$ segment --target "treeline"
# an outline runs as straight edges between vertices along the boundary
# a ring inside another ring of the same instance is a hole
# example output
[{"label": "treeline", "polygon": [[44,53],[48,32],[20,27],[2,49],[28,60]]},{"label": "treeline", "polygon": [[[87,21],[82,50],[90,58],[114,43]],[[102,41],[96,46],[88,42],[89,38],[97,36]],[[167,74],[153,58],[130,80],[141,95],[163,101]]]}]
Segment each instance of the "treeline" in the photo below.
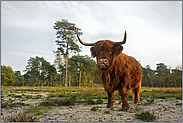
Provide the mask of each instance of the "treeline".
[{"label": "treeline", "polygon": [[[23,75],[22,76],[20,71],[13,71],[11,67],[3,65],[1,65],[1,85],[6,86],[65,86],[65,65],[63,64],[58,64],[58,73],[54,64],[53,66],[42,57],[35,56],[37,57],[33,58],[35,57],[30,57],[27,64],[25,71],[24,69],[25,74]],[[96,64],[96,62],[86,55],[85,56],[75,55],[68,59],[68,79],[67,86],[93,86],[93,84],[100,84],[100,79],[99,81],[98,74]],[[55,61],[55,63],[58,59],[58,57]]]},{"label": "treeline", "polygon": [[171,69],[171,67],[167,68],[167,66],[163,63],[158,63],[160,64],[155,64],[157,65],[156,70],[152,70],[148,64],[146,67],[147,68],[142,68],[143,72],[142,82],[142,86],[151,87],[182,87],[182,67],[178,66],[174,69]]},{"label": "treeline", "polygon": [[[13,71],[11,67],[3,65],[1,65],[1,85],[6,86],[54,86],[58,87],[61,86],[65,86],[65,66],[63,62],[60,63],[62,64],[55,64],[57,63],[60,57],[57,57],[53,66],[42,57],[35,56],[37,57],[30,57],[30,58],[27,63],[26,69],[24,70],[25,74],[23,75],[22,76],[20,71]],[[88,56],[75,55],[68,59],[68,79],[67,86],[89,86],[100,85],[101,83],[98,76],[97,63]],[[161,63],[157,64],[156,70],[152,70],[148,64],[144,69],[142,66],[142,73],[143,75],[142,80],[142,84],[140,85],[147,87],[182,87],[182,68],[180,67],[176,67],[175,69],[167,68],[167,67],[164,63]],[[57,69],[56,68],[57,65]]]}]

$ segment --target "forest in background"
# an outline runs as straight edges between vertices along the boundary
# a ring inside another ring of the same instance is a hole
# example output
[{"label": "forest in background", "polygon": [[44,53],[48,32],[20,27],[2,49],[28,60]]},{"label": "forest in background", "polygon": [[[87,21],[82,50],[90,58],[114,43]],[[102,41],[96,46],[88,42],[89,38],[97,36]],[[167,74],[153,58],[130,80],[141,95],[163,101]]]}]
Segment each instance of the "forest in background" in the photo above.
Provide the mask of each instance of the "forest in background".
[{"label": "forest in background", "polygon": [[[35,58],[30,58],[26,67],[25,74],[23,75],[22,76],[20,71],[13,71],[12,67],[1,65],[1,85],[6,86],[53,86],[57,87],[66,86],[64,85],[65,79],[65,66],[64,64],[60,64],[58,68],[58,73],[55,66],[56,65],[52,65],[43,58],[41,57],[36,56]],[[68,70],[68,81],[67,86],[100,86],[100,81],[98,76],[97,63],[88,56],[87,55],[85,56],[75,55],[70,58],[69,57]],[[181,67],[177,67],[174,69],[167,68],[167,67],[164,63],[161,63],[157,64],[156,70],[152,70],[148,64],[144,69],[142,66],[142,73],[143,75],[142,80],[142,84],[140,85],[147,87],[182,87],[182,69]]]},{"label": "forest in background", "polygon": [[[77,28],[76,24],[68,22],[68,20],[62,19],[62,21],[56,21],[53,27],[56,31],[56,38],[55,42],[58,47],[56,51],[54,51],[55,56],[54,65],[44,59],[43,57],[35,56],[37,57],[32,57],[28,60],[27,65],[24,71],[26,73],[22,76],[20,71],[14,71],[10,66],[1,65],[1,85],[4,86],[54,86],[58,87],[65,86],[100,86],[100,81],[98,76],[97,63],[88,56],[87,55],[83,56],[79,55],[79,52],[81,52],[81,48],[76,44],[77,40],[75,34],[76,36],[76,28],[79,32],[77,34],[82,35],[81,29]],[[178,66],[174,69],[169,68],[163,63],[158,63],[156,69],[157,70],[152,70],[148,64],[144,69],[141,65],[143,74],[142,81],[142,86],[149,87],[182,87],[182,66]],[[72,53],[78,54],[69,58],[69,54]]]}]

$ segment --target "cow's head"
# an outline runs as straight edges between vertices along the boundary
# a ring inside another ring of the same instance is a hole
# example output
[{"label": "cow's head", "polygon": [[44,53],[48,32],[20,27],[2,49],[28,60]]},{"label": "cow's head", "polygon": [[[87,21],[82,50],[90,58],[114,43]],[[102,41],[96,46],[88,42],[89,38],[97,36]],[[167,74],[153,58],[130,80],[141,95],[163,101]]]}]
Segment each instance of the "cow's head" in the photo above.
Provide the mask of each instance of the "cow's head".
[{"label": "cow's head", "polygon": [[94,46],[90,48],[91,54],[91,55],[97,59],[97,64],[99,69],[104,70],[108,69],[108,67],[110,67],[112,63],[113,59],[121,53],[123,49],[123,46],[120,44],[124,44],[126,41],[126,30],[125,33],[123,41],[118,42],[114,42],[109,40],[101,40],[94,43],[86,43],[81,40],[78,34],[77,29],[76,30],[77,35],[79,42],[80,40],[80,43],[86,46]]}]

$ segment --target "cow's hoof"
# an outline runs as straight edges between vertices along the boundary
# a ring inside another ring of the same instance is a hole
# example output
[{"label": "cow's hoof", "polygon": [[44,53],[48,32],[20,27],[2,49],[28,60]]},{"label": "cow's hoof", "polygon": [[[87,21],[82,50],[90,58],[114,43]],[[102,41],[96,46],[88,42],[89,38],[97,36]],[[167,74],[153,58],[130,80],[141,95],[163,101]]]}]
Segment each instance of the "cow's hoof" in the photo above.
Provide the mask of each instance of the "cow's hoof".
[{"label": "cow's hoof", "polygon": [[121,104],[123,103],[119,101],[118,105],[119,104]]},{"label": "cow's hoof", "polygon": [[107,105],[107,108],[112,108],[114,106],[111,106]]},{"label": "cow's hoof", "polygon": [[108,106],[107,104],[107,108],[110,108],[112,106]]},{"label": "cow's hoof", "polygon": [[136,100],[135,99],[134,103],[138,103],[140,101]]},{"label": "cow's hoof", "polygon": [[125,111],[130,111],[130,108],[128,107],[122,107],[122,110]]},{"label": "cow's hoof", "polygon": [[122,103],[121,99],[118,104],[122,104]]}]

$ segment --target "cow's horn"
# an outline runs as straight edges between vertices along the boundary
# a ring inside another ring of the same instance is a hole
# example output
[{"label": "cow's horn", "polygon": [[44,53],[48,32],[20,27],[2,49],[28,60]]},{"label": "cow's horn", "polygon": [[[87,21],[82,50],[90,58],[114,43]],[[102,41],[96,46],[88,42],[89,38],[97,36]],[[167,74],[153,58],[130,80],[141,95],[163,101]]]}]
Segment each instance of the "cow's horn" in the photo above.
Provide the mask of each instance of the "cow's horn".
[{"label": "cow's horn", "polygon": [[119,42],[116,42],[115,45],[119,45],[127,43],[126,42],[126,30],[125,33],[123,41]]},{"label": "cow's horn", "polygon": [[77,37],[81,44],[87,46],[94,46],[94,43],[86,43],[81,40],[78,34],[78,32],[76,28]]}]

